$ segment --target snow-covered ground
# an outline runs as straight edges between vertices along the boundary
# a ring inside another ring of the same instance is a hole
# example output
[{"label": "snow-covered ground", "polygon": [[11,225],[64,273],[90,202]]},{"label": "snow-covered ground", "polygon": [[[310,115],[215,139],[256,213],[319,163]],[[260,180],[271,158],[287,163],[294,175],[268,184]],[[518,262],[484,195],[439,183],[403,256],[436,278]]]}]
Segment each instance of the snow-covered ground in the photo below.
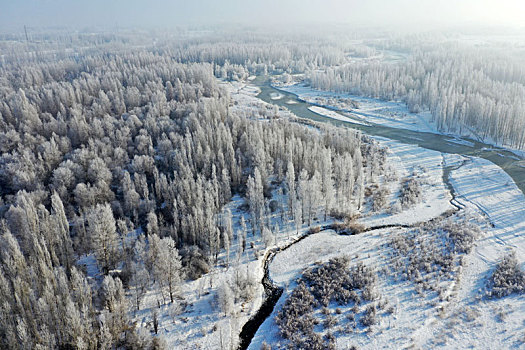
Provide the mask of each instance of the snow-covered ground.
[{"label": "snow-covered ground", "polygon": [[[394,174],[399,180],[406,177],[411,176],[415,173],[419,176],[422,184],[421,187],[422,193],[420,202],[403,210],[399,209],[387,211],[362,218],[360,221],[367,227],[398,224],[409,225],[427,221],[440,215],[448,210],[455,209],[449,202],[452,198],[443,181],[443,154],[439,152],[426,149],[413,145],[405,144],[387,139],[376,137],[382,146],[387,146],[389,151],[388,158],[388,163],[394,168],[389,171],[391,176],[393,169]],[[398,182],[396,181],[392,184],[382,184],[390,186],[391,197],[389,209],[395,206]]]},{"label": "snow-covered ground", "polygon": [[394,281],[384,274],[384,267],[388,262],[386,242],[389,236],[406,230],[402,228],[390,228],[370,231],[357,236],[340,236],[329,230],[310,236],[277,255],[270,266],[271,278],[285,290],[273,313],[262,326],[253,341],[249,349],[258,349],[264,340],[273,345],[284,345],[274,318],[295,286],[294,282],[307,267],[318,261],[326,261],[332,257],[347,255],[352,258],[352,263],[359,261],[376,268],[380,274],[378,291],[395,311],[392,315],[383,314],[379,325],[370,333],[357,331],[351,334],[341,334],[337,336],[337,348],[346,348],[352,345],[372,349],[388,347],[399,348],[463,348],[486,349],[523,348],[525,344],[525,297],[513,295],[498,300],[484,298],[486,280],[503,254],[511,248],[515,250],[522,268],[525,263],[525,197],[512,180],[501,168],[486,160],[447,154],[443,155],[446,165],[462,165],[451,173],[451,182],[457,195],[456,200],[466,211],[485,216],[487,223],[482,237],[478,239],[472,252],[465,256],[458,280],[450,285],[449,297],[443,301],[416,293],[410,281]]},{"label": "snow-covered ground", "polygon": [[388,230],[377,230],[354,236],[344,236],[336,234],[333,230],[327,230],[308,237],[293,245],[276,255],[270,266],[270,275],[276,284],[285,289],[270,317],[262,324],[251,343],[249,349],[259,349],[264,341],[273,346],[282,341],[274,318],[282,307],[285,301],[296,286],[295,281],[307,267],[312,266],[314,262],[327,261],[331,258],[346,255],[353,257],[352,262],[361,261],[367,264],[378,261],[379,246],[385,242],[381,239],[392,229]]},{"label": "snow-covered ground", "polygon": [[[387,263],[384,246],[390,236],[397,232],[403,232],[403,228],[390,228],[386,229],[374,230],[356,236],[340,236],[330,229],[308,237],[276,255],[270,267],[271,278],[280,286],[285,289],[272,314],[263,324],[252,341],[249,349],[259,349],[264,341],[272,345],[282,342],[274,319],[295,286],[294,282],[307,267],[318,261],[326,261],[334,257],[345,255],[352,257],[352,263],[359,261],[371,266],[380,267]],[[377,138],[383,146],[388,147],[387,163],[391,165],[390,174],[398,179],[388,184],[391,188],[391,200],[394,204],[399,184],[399,180],[416,172],[422,176],[422,202],[394,213],[387,212],[363,217],[359,221],[368,227],[384,225],[409,225],[427,221],[437,217],[455,207],[450,204],[451,197],[443,181],[443,154],[412,145],[408,145],[387,139]],[[433,311],[427,307],[428,300],[413,299],[413,287],[407,282],[392,285],[383,279],[380,288],[381,292],[397,310],[394,315],[384,315],[382,327],[397,325],[394,331],[388,332],[382,328],[379,337],[372,337],[366,334],[354,334],[348,337],[338,337],[338,346],[342,348],[359,344],[359,348],[368,344],[373,349],[389,343],[395,344],[395,340],[399,337],[399,346],[409,342],[409,337],[403,338],[400,334],[412,334],[414,325],[423,324]],[[414,313],[413,309],[421,309],[422,313]]]},{"label": "snow-covered ground", "polygon": [[[479,211],[486,215],[494,227],[489,227],[482,238],[478,240],[474,249],[465,260],[461,281],[456,296],[448,307],[447,317],[434,325],[430,330],[433,337],[421,340],[420,344],[425,347],[439,339],[444,347],[455,348],[464,348],[468,346],[478,349],[525,348],[525,297],[513,295],[497,300],[481,299],[485,282],[495,265],[509,249],[513,249],[523,269],[525,260],[525,197],[509,176],[499,167],[489,161],[472,156],[461,168],[451,172],[451,181],[458,195],[456,199],[463,205]],[[462,156],[446,155],[447,163],[453,164],[464,160]],[[471,321],[465,320],[461,316],[468,307],[473,316]]]},{"label": "snow-covered ground", "polygon": [[271,93],[270,96],[271,99],[274,100],[278,100],[282,99],[284,95],[283,95],[279,93]]}]

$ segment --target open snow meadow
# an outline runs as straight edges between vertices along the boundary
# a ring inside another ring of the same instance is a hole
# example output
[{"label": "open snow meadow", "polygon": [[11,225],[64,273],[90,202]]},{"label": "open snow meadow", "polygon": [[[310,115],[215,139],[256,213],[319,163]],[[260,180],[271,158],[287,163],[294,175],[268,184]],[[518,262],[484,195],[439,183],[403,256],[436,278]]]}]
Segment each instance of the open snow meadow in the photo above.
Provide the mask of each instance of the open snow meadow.
[{"label": "open snow meadow", "polygon": [[400,0],[279,2],[181,2],[130,0],[125,7],[116,3],[19,0],[0,9],[0,349],[158,350],[177,349],[265,350],[276,349],[525,349],[525,126],[525,5],[509,0],[475,3],[441,0],[439,6]]}]

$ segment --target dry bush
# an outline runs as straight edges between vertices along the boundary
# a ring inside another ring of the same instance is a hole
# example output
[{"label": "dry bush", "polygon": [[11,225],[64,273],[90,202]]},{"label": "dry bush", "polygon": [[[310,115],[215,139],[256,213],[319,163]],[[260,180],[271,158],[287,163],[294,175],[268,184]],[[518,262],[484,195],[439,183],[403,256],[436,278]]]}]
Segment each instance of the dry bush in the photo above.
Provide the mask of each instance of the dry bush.
[{"label": "dry bush", "polygon": [[500,298],[514,293],[521,294],[525,293],[525,274],[519,267],[517,259],[514,251],[509,252],[503,258],[497,265],[487,283],[487,296],[495,298]]},{"label": "dry bush", "polygon": [[319,226],[313,226],[315,227],[310,227],[307,232],[308,235],[313,234],[319,233],[321,231],[321,227]]},{"label": "dry bush", "polygon": [[415,282],[420,290],[430,290],[439,291],[439,281],[454,280],[457,276],[457,269],[462,263],[462,257],[471,250],[476,239],[480,234],[480,229],[467,218],[460,216],[456,216],[451,219],[432,221],[402,234],[394,235],[388,243],[392,249],[392,267],[405,278]]},{"label": "dry bush", "polygon": [[[330,303],[336,303],[342,305],[347,305],[352,302],[354,306],[346,318],[357,324],[356,316],[359,312],[358,304],[363,300],[371,299],[377,297],[374,291],[377,278],[375,272],[361,263],[355,265],[349,268],[349,257],[339,257],[313,267],[304,272],[298,286],[292,293],[279,313],[276,318],[276,322],[279,327],[281,335],[290,342],[290,347],[295,349],[299,348],[312,349],[330,349],[335,348],[335,340],[330,330],[324,338],[314,332],[314,327],[320,320],[313,317],[315,308],[322,307],[320,311],[323,316],[323,325],[325,329],[331,329],[337,325],[337,317],[331,313],[329,307]],[[376,309],[374,305],[372,311],[365,312],[366,320],[361,324],[376,323]],[[342,309],[336,308],[335,314],[342,314]]]},{"label": "dry bush", "polygon": [[356,221],[358,220],[354,217],[347,217],[344,223],[336,223],[332,224],[332,228],[339,234],[353,235],[362,233],[362,232],[366,231],[366,227]]},{"label": "dry bush", "polygon": [[363,326],[368,327],[377,323],[376,314],[377,316],[377,311],[376,307],[374,304],[370,305],[366,308],[364,316],[361,318],[360,322],[361,322]]},{"label": "dry bush", "polygon": [[375,191],[372,197],[372,208],[374,211],[378,211],[384,209],[388,203],[388,196],[390,195],[390,191],[386,186],[382,188]]},{"label": "dry bush", "polygon": [[421,199],[421,185],[419,180],[415,178],[408,178],[403,181],[400,197],[400,201],[403,207],[408,207],[411,205],[418,203]]}]

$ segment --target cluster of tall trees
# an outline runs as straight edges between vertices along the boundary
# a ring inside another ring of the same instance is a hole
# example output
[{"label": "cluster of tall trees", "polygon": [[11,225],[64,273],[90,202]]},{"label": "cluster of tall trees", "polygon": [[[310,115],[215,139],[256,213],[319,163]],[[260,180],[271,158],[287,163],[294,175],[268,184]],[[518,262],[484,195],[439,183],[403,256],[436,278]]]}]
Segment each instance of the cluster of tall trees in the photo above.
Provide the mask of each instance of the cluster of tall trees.
[{"label": "cluster of tall trees", "polygon": [[[207,272],[223,248],[229,249],[232,239],[243,239],[249,229],[271,245],[272,237],[266,215],[275,190],[289,196],[282,210],[300,225],[334,209],[352,212],[362,205],[365,182],[370,178],[368,169],[382,153],[378,145],[356,132],[329,127],[313,128],[275,117],[273,109],[260,109],[250,117],[236,109],[231,109],[229,93],[217,84],[216,76],[239,80],[277,61],[283,66],[299,57],[311,67],[336,63],[343,56],[317,55],[312,49],[288,47],[284,50],[270,43],[247,46],[240,57],[235,45],[209,44],[207,51],[198,42],[179,49],[126,46],[123,38],[113,47],[106,45],[108,38],[87,42],[101,46],[77,48],[71,54],[64,46],[54,54],[23,51],[16,42],[0,65],[0,298],[3,302],[0,320],[0,348],[38,348],[69,347],[83,349],[119,347],[142,348],[162,348],[162,342],[136,331],[128,315],[131,309],[139,310],[144,293],[153,288],[160,290],[159,304],[173,302],[183,278],[196,278]],[[247,198],[251,222],[234,235],[231,215],[218,215],[237,192]],[[87,266],[88,274],[78,263],[80,256],[94,256],[94,263]]]},{"label": "cluster of tall trees", "polygon": [[162,342],[139,333],[131,326],[128,314],[128,305],[121,280],[107,274],[98,290],[93,288],[84,274],[75,263],[76,256],[70,236],[69,226],[61,199],[56,193],[51,195],[51,207],[49,211],[44,205],[35,203],[36,197],[31,193],[20,191],[16,196],[15,202],[5,215],[6,220],[1,223],[0,232],[0,315],[0,343],[2,348],[17,349],[47,349],[51,348],[106,349],[121,346],[129,348],[158,348]]},{"label": "cluster of tall trees", "polygon": [[429,109],[440,131],[463,133],[472,130],[483,139],[491,139],[501,144],[509,145],[521,149],[525,148],[525,73],[522,62],[511,55],[506,56],[495,49],[476,48],[466,44],[432,44],[412,40],[413,48],[407,59],[394,63],[386,61],[365,61],[327,69],[323,71],[317,70],[309,73],[309,83],[316,88],[343,92],[390,100],[404,100],[412,113]]}]

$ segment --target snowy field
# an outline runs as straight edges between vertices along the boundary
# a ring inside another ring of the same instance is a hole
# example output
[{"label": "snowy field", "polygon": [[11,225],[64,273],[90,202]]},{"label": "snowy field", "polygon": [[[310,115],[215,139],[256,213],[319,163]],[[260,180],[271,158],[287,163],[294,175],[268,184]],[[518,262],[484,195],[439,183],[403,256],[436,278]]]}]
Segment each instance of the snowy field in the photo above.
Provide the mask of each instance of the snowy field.
[{"label": "snowy field", "polygon": [[[330,230],[310,236],[277,255],[270,266],[271,278],[285,290],[274,310],[273,314],[265,321],[252,341],[249,349],[259,349],[264,341],[273,344],[282,342],[274,318],[295,286],[294,280],[300,276],[304,269],[319,261],[327,261],[331,258],[344,255],[352,257],[352,263],[359,261],[372,266],[381,267],[387,258],[384,251],[384,245],[390,235],[396,232],[403,232],[403,228],[390,228],[386,229],[374,230],[356,236],[341,236]],[[443,182],[443,169],[444,163],[442,153],[385,139],[378,138],[382,146],[388,147],[388,163],[393,167],[390,171],[398,180],[415,172],[422,175],[422,202],[395,213],[381,213],[361,218],[359,222],[368,227],[387,225],[410,225],[430,220],[454,208],[450,203],[451,197]],[[366,333],[354,335],[350,337],[337,337],[338,348],[345,348],[352,344],[359,344],[359,348],[368,344],[373,349],[385,344],[394,343],[401,333],[412,334],[414,330],[410,328],[414,325],[421,324],[434,312],[428,308],[428,300],[413,300],[413,287],[407,282],[391,285],[387,280],[381,279],[381,291],[396,309],[397,313],[385,317],[382,325],[390,328],[394,324],[398,325],[389,332],[381,328],[380,337],[369,337]],[[399,181],[390,182],[393,204]],[[410,339],[399,339],[398,346],[406,344]],[[424,308],[424,313],[414,313],[413,309]]]},{"label": "snowy field", "polygon": [[[443,345],[452,348],[465,348],[469,346],[476,349],[523,348],[525,337],[525,299],[521,296],[513,295],[497,300],[487,300],[479,298],[484,286],[484,282],[504,253],[510,249],[514,250],[521,267],[525,268],[525,197],[509,176],[501,168],[486,160],[474,157],[468,159],[464,165],[451,173],[451,181],[458,195],[457,200],[464,205],[485,214],[493,226],[488,228],[483,237],[477,241],[476,246],[465,261],[460,287],[454,300],[449,307],[448,315],[451,319],[452,327],[443,321],[437,322],[431,330],[436,338],[442,338]],[[468,307],[474,316],[472,321],[468,322],[459,317],[452,318]],[[447,155],[446,159],[447,163],[462,161],[460,156]],[[473,331],[464,332],[465,327]],[[420,342],[424,347],[426,342]]]},{"label": "snowy field", "polygon": [[[400,208],[362,218],[360,222],[367,227],[371,227],[385,225],[409,225],[427,221],[440,215],[445,212],[455,208],[450,204],[451,196],[443,181],[443,154],[439,152],[426,149],[413,145],[405,144],[382,138],[377,137],[381,145],[388,147],[389,153],[388,158],[388,162],[393,168],[394,175],[401,179],[416,174],[421,181],[421,201],[417,203],[409,208],[403,210]],[[393,185],[389,183],[391,196],[395,196],[397,182]],[[395,205],[395,201],[391,198],[390,208]]]},{"label": "snowy field", "polygon": [[264,341],[272,345],[277,344],[283,340],[279,335],[278,327],[274,319],[284,302],[296,286],[294,280],[299,277],[305,268],[318,261],[326,261],[331,258],[346,255],[353,257],[352,262],[361,261],[367,264],[378,260],[379,247],[385,234],[392,230],[377,230],[354,236],[342,236],[337,234],[332,230],[327,230],[306,238],[280,253],[276,255],[270,267],[270,275],[277,285],[284,288],[284,292],[277,304],[271,316],[262,324],[250,345],[249,349],[259,349]]}]

